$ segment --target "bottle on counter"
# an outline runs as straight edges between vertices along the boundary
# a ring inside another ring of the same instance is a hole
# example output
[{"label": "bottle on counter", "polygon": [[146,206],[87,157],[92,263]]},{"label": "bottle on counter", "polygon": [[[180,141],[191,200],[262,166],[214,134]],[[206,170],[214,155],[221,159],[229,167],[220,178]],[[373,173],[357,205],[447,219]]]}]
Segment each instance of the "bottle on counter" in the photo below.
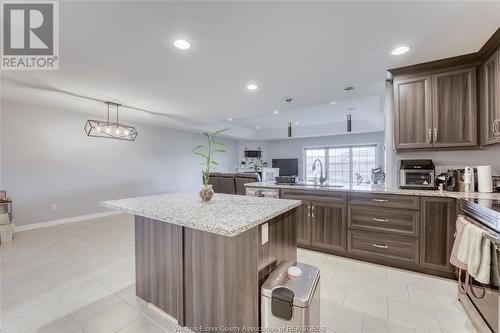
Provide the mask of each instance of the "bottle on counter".
[{"label": "bottle on counter", "polygon": [[464,183],[464,192],[469,193],[475,192],[474,191],[474,171],[472,167],[466,167],[465,166],[463,179]]}]

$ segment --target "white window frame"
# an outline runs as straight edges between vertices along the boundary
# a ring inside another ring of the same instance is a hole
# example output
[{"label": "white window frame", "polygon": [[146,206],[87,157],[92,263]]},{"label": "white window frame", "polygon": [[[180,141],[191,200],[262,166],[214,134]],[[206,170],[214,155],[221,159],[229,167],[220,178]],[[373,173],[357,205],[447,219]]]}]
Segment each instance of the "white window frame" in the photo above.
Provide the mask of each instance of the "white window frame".
[{"label": "white window frame", "polygon": [[326,175],[328,181],[329,173],[329,158],[328,149],[345,148],[349,148],[349,178],[348,183],[354,183],[353,174],[352,152],[352,148],[369,147],[375,147],[375,167],[379,166],[379,143],[361,143],[359,144],[340,145],[322,146],[306,146],[302,147],[303,163],[303,177],[304,181],[307,181],[307,163],[306,150],[315,149],[325,149],[325,164],[323,167],[323,171]]}]

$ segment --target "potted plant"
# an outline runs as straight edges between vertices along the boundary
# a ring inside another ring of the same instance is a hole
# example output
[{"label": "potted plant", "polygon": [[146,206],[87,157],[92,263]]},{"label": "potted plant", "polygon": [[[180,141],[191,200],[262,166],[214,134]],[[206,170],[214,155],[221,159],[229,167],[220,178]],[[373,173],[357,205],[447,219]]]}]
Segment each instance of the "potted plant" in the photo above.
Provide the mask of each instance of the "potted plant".
[{"label": "potted plant", "polygon": [[210,172],[214,170],[214,166],[220,165],[213,159],[213,155],[217,152],[221,153],[226,152],[226,146],[220,141],[217,138],[218,135],[228,130],[227,127],[226,129],[222,129],[212,133],[206,132],[203,133],[208,143],[206,144],[199,145],[194,148],[192,152],[196,155],[202,157],[201,165],[204,167],[202,171],[203,175],[203,184],[200,190],[199,194],[203,202],[210,201],[214,193],[212,185],[208,184]]},{"label": "potted plant", "polygon": [[263,168],[267,167],[268,163],[259,157],[254,161],[249,162],[248,165],[249,167],[253,168],[255,172],[259,174],[260,177],[262,177],[262,172]]}]

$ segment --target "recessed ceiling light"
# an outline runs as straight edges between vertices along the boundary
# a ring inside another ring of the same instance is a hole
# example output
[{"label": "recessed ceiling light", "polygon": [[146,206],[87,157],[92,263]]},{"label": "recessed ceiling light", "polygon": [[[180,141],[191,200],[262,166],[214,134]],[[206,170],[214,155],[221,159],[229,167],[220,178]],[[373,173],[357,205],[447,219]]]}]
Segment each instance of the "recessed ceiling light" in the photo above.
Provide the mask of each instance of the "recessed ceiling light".
[{"label": "recessed ceiling light", "polygon": [[274,110],[273,112],[275,115],[279,113],[279,111],[278,110]]},{"label": "recessed ceiling light", "polygon": [[258,126],[256,126],[255,129],[258,130],[261,128]]},{"label": "recessed ceiling light", "polygon": [[181,39],[174,41],[174,44],[178,49],[185,50],[189,49],[191,46],[191,45],[188,41]]},{"label": "recessed ceiling light", "polygon": [[329,103],[332,104],[332,105],[337,103],[335,102],[337,101],[333,101]]},{"label": "recessed ceiling light", "polygon": [[228,118],[228,121],[231,122],[234,120],[232,118]]},{"label": "recessed ceiling light", "polygon": [[258,86],[256,84],[252,83],[251,83],[247,85],[247,89],[250,90],[257,90],[258,88]]},{"label": "recessed ceiling light", "polygon": [[404,54],[410,50],[410,47],[406,46],[400,46],[391,51],[391,54],[394,55],[400,55]]},{"label": "recessed ceiling light", "polygon": [[299,122],[297,121],[296,120],[295,125],[299,125]]}]

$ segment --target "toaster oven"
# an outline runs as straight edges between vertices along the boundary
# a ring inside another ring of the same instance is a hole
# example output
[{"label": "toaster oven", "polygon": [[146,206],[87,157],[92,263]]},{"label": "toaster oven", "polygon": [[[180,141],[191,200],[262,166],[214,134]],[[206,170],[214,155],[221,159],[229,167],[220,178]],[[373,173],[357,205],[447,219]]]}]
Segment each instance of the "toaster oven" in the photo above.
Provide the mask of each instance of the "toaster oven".
[{"label": "toaster oven", "polygon": [[435,167],[432,160],[400,160],[400,168],[399,187],[403,189],[429,189],[433,190],[436,189],[435,176]]}]

